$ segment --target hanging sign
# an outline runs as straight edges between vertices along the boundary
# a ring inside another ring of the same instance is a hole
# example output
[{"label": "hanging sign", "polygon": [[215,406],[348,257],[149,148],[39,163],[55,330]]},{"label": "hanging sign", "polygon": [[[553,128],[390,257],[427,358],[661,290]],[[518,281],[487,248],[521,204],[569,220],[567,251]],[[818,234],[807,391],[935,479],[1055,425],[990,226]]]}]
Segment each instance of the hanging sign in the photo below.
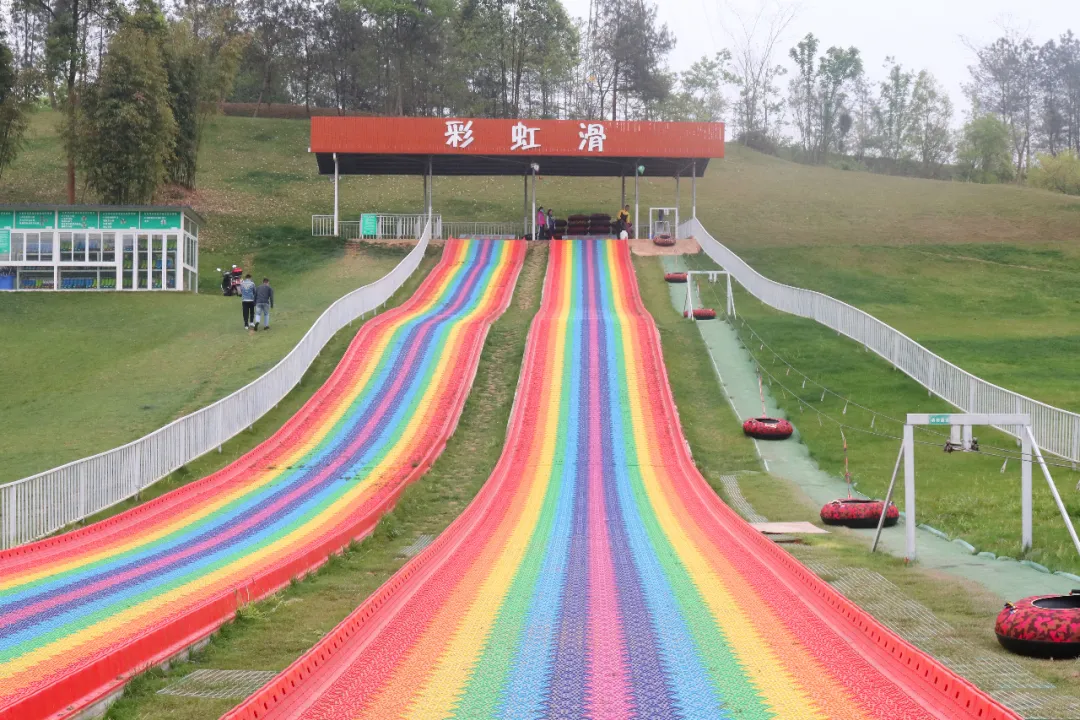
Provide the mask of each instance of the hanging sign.
[{"label": "hanging sign", "polygon": [[50,211],[16,211],[14,223],[16,229],[49,229],[54,227],[55,221],[55,213]]},{"label": "hanging sign", "polygon": [[929,416],[929,424],[934,425],[951,425],[951,415],[947,414],[933,414]]},{"label": "hanging sign", "polygon": [[181,212],[176,212],[144,211],[140,213],[140,228],[154,230],[179,229],[182,227],[181,220]]},{"label": "hanging sign", "polygon": [[361,214],[361,237],[375,237],[377,233],[378,218],[377,214]]},{"label": "hanging sign", "polygon": [[96,211],[61,211],[59,214],[59,229],[99,229],[99,213]]},{"label": "hanging sign", "polygon": [[13,227],[14,215],[13,211],[0,211],[0,228],[5,228],[9,229]]},{"label": "hanging sign", "polygon": [[100,225],[101,229],[110,230],[122,230],[137,229],[139,224],[139,213],[134,211],[103,211],[100,215]]}]

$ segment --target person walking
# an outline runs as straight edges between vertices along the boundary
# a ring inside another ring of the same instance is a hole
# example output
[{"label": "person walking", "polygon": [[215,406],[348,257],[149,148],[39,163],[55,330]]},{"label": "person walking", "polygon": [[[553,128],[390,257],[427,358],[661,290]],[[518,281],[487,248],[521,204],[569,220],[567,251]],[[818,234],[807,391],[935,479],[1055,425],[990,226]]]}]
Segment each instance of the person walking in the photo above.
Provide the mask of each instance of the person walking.
[{"label": "person walking", "polygon": [[255,302],[255,318],[253,328],[257,333],[261,321],[266,330],[270,329],[270,310],[274,305],[274,292],[270,284],[269,278],[264,277],[261,285],[255,288],[254,296]]},{"label": "person walking", "polygon": [[255,320],[255,294],[256,286],[252,279],[250,274],[247,274],[239,287],[241,298],[244,326],[245,329],[250,329]]}]

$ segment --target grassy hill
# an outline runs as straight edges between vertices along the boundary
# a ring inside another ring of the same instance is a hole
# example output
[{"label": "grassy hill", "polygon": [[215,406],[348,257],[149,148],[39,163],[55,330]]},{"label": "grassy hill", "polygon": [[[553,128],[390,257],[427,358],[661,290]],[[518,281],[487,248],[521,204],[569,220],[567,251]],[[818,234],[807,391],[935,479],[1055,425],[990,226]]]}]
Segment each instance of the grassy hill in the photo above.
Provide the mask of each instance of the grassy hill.
[{"label": "grassy hill", "polygon": [[[220,116],[210,124],[202,151],[197,192],[162,200],[191,204],[210,220],[201,234],[202,295],[0,295],[0,331],[8,381],[0,400],[0,482],[130,440],[195,407],[227,394],[265,370],[291,347],[321,309],[346,291],[385,273],[401,252],[362,246],[348,254],[341,242],[310,239],[310,214],[332,211],[332,182],[317,175],[314,158],[308,152],[308,122]],[[872,312],[958,364],[990,380],[1054,404],[1080,409],[1080,392],[1074,360],[1080,347],[1080,202],[1073,198],[1011,186],[985,186],[891,177],[804,166],[730,146],[727,159],[711,163],[707,177],[699,182],[699,215],[708,229],[771,278],[827,292]],[[27,146],[0,183],[3,202],[63,202],[63,161],[55,113],[43,112],[33,116]],[[435,184],[435,208],[450,220],[514,220],[523,214],[520,178],[439,178]],[[214,295],[216,266],[234,262],[274,278],[280,306],[272,336],[243,336],[235,302]],[[347,218],[363,211],[410,212],[423,205],[420,178],[347,177],[342,179],[342,213]],[[619,181],[545,177],[540,179],[538,200],[561,214],[615,209],[619,200]],[[643,180],[641,208],[674,203],[674,183],[669,180]],[[683,182],[682,213],[690,215],[690,187]]]}]

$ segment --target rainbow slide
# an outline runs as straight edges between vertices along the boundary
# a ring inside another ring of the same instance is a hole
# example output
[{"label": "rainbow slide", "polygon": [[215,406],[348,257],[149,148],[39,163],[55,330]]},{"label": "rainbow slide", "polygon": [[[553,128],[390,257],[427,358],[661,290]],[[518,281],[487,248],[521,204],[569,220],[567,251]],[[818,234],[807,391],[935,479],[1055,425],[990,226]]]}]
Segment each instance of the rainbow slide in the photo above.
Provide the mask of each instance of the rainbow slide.
[{"label": "rainbow slide", "polygon": [[503,455],[491,478],[465,512],[426,550],[411,561],[318,645],[227,716],[228,720],[402,718],[714,719],[1013,718],[1012,713],[884,628],[743,521],[720,501],[696,469],[680,430],[654,324],[641,303],[626,244],[613,241],[552,241],[542,309],[532,326],[516,403]]},{"label": "rainbow slide", "polygon": [[134,674],[204,638],[233,615],[239,605],[268,594],[325,561],[329,554],[370,531],[408,483],[423,474],[441,451],[455,426],[474,376],[488,328],[508,306],[526,252],[524,242],[449,241],[438,264],[408,302],[364,324],[331,377],[285,426],[247,455],[217,473],[115,517],[80,530],[0,553],[0,719],[19,720],[69,716],[109,695]]}]

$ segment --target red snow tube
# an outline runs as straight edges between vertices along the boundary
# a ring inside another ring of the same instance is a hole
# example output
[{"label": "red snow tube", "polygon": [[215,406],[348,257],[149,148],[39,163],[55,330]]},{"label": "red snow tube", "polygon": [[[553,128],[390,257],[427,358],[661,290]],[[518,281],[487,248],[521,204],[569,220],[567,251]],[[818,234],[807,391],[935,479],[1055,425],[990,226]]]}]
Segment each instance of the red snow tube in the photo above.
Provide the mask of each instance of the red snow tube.
[{"label": "red snow tube", "polygon": [[[716,319],[717,315],[715,310],[708,308],[698,308],[693,310],[693,319],[700,320]],[[683,312],[684,317],[689,317],[689,313],[686,311]]]},{"label": "red snow tube", "polygon": [[1017,654],[1043,658],[1065,659],[1080,657],[1080,590],[1073,590],[1070,595],[1049,595],[1028,597],[1013,603],[1007,603],[996,619],[995,632],[1000,644],[1006,649]]},{"label": "red snow tube", "polygon": [[747,419],[742,426],[745,434],[758,439],[785,439],[791,436],[793,432],[793,426],[785,419],[777,419],[765,417]]},{"label": "red snow tube", "polygon": [[658,246],[665,247],[673,247],[676,243],[674,238],[667,234],[661,234],[653,237],[653,243]]},{"label": "red snow tube", "polygon": [[665,273],[665,280],[669,283],[686,283],[688,278],[687,273],[683,272],[674,272],[670,273]]},{"label": "red snow tube", "polygon": [[[820,512],[820,516],[823,522],[828,525],[840,525],[853,528],[876,528],[881,515],[884,504],[882,500],[848,498],[835,500],[823,506]],[[899,518],[899,511],[895,504],[890,502],[886,513],[884,527],[895,526]]]}]

